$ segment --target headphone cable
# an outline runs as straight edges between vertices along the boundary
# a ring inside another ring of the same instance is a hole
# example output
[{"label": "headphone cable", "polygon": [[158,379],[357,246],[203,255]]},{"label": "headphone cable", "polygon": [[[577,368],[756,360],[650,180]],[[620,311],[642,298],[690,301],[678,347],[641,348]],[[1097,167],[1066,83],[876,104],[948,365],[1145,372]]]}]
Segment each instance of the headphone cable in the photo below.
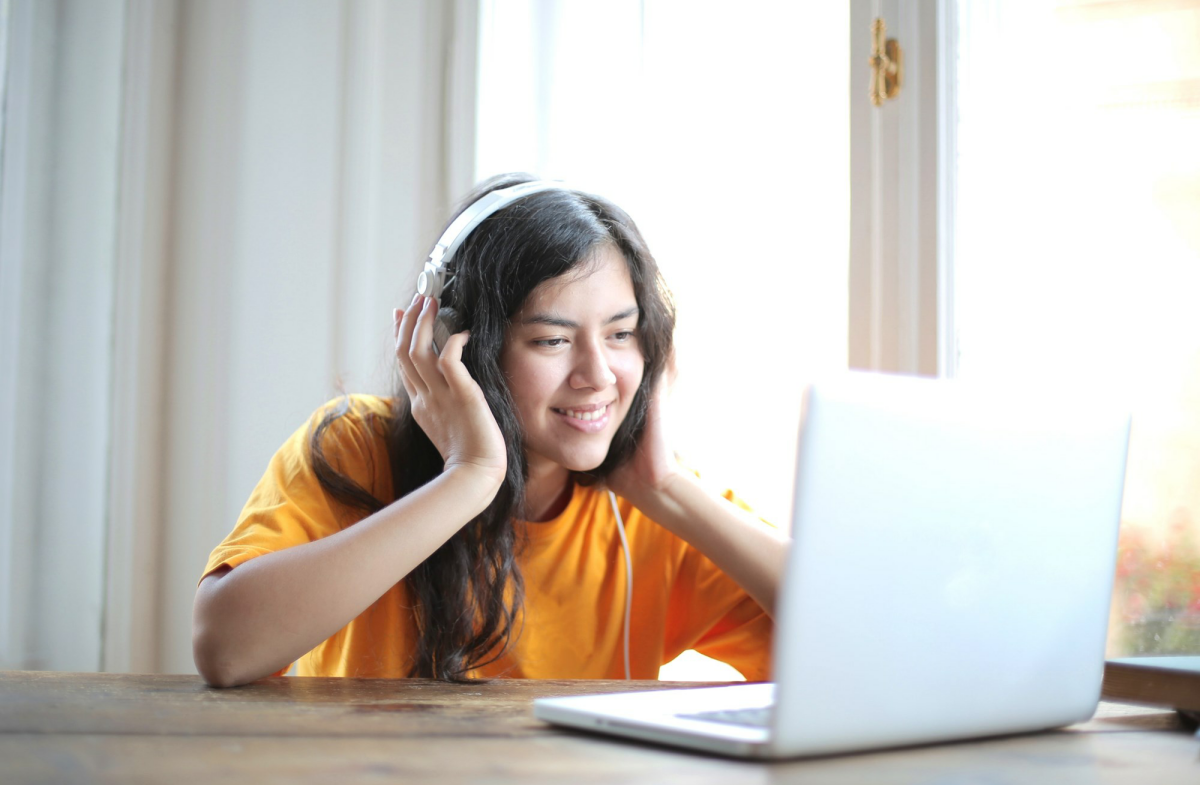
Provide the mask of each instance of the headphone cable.
[{"label": "headphone cable", "polygon": [[617,521],[618,531],[626,563],[627,588],[624,618],[624,654],[625,680],[631,680],[630,657],[630,622],[633,584],[632,569],[632,563],[622,517],[619,511],[615,494],[610,489],[608,493],[613,511]]}]

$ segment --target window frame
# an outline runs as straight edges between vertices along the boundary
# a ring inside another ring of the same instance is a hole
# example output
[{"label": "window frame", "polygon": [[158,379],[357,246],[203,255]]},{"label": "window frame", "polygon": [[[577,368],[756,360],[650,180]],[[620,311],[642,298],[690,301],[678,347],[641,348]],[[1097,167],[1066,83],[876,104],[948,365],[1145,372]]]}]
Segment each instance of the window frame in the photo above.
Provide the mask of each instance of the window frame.
[{"label": "window frame", "polygon": [[[898,0],[875,0],[851,5],[850,23],[851,91],[851,211],[848,342],[851,368],[941,377],[954,377],[957,355],[953,300],[954,121],[956,104],[952,76],[957,42],[954,2],[949,0],[903,3]],[[899,95],[877,108],[868,99],[873,21],[877,17],[885,20],[888,38],[896,38],[902,50],[903,73]]]}]

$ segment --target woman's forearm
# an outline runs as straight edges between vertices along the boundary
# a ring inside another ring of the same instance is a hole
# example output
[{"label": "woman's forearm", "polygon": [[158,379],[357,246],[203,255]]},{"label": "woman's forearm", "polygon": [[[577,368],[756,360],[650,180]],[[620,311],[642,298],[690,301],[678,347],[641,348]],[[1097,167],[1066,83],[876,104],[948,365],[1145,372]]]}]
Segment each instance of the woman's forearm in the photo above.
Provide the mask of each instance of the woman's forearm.
[{"label": "woman's forearm", "polygon": [[489,504],[497,489],[493,482],[469,470],[449,470],[416,491],[338,533],[322,539],[255,558],[234,569],[206,577],[196,593],[193,622],[193,647],[196,666],[209,685],[234,686],[271,674],[295,660],[341,629],[403,578]]},{"label": "woman's forearm", "polygon": [[696,548],[736,582],[769,614],[774,615],[776,600],[785,565],[790,540],[782,533],[770,529],[751,514],[725,499],[706,490],[694,475],[681,470],[666,487],[641,509],[654,520]]}]

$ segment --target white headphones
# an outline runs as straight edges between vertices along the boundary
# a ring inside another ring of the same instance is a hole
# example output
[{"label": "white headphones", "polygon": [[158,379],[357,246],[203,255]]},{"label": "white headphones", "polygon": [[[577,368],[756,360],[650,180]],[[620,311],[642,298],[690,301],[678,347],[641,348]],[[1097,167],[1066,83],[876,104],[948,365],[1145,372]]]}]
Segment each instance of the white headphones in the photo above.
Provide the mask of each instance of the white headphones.
[{"label": "white headphones", "polygon": [[447,283],[446,276],[447,267],[463,242],[479,224],[496,212],[522,198],[542,191],[567,188],[563,182],[538,180],[519,184],[490,192],[466,208],[448,227],[437,242],[417,279],[417,293],[439,300]]},{"label": "white headphones", "polygon": [[[549,190],[572,190],[562,182],[538,180],[523,183],[490,192],[464,209],[447,228],[437,242],[418,277],[416,289],[419,294],[433,298],[440,305],[441,294],[454,279],[453,274],[447,279],[448,266],[461,245],[474,229],[491,215],[516,201],[536,193]],[[625,678],[631,679],[630,656],[630,620],[632,597],[632,563],[622,518],[614,492],[608,491],[612,510],[616,518],[619,535],[626,562],[627,592],[624,619],[624,656]],[[434,327],[434,350],[439,353],[450,335],[450,312],[444,315],[440,308]]]},{"label": "white headphones", "polygon": [[564,182],[539,180],[523,183],[490,192],[464,209],[446,229],[435,245],[418,276],[416,288],[418,294],[430,297],[438,303],[440,313],[434,323],[433,349],[438,355],[451,334],[454,315],[453,311],[441,308],[442,291],[454,281],[454,274],[448,276],[448,268],[460,246],[478,225],[493,214],[516,201],[533,194],[547,190],[568,189]]}]

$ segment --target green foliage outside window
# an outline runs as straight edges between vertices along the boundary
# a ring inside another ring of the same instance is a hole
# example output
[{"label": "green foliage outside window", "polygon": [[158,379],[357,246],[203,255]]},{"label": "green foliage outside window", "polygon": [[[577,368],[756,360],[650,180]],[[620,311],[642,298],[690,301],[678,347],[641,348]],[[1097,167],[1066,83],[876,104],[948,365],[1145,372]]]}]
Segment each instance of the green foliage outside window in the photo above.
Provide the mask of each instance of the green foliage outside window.
[{"label": "green foliage outside window", "polygon": [[1196,528],[1182,512],[1170,525],[1165,538],[1140,526],[1123,525],[1121,529],[1114,597],[1115,629],[1110,639],[1115,650],[1109,653],[1113,656],[1200,654],[1200,550],[1197,546]]}]

